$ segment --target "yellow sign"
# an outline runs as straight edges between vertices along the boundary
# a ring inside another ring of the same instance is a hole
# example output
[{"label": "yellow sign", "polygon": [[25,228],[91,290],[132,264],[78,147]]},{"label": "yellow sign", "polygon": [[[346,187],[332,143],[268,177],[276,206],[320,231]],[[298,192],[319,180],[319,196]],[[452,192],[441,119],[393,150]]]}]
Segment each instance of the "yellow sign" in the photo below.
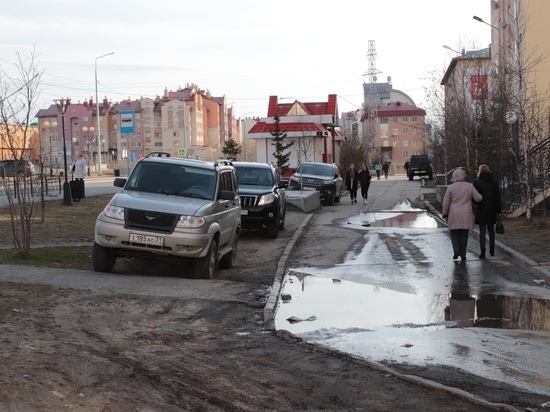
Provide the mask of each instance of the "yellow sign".
[{"label": "yellow sign", "polygon": [[182,148],[178,149],[178,157],[181,157],[186,158],[186,148]]}]

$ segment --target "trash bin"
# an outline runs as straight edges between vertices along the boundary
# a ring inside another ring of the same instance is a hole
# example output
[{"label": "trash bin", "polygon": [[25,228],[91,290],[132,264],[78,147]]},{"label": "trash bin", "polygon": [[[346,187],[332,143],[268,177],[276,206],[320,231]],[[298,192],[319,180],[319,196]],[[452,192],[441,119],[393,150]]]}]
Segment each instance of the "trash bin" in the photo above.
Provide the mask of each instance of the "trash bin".
[{"label": "trash bin", "polygon": [[120,169],[114,169],[114,176],[116,177],[120,177]]},{"label": "trash bin", "polygon": [[436,177],[436,185],[445,185],[446,183],[446,176],[443,174],[437,174]]}]

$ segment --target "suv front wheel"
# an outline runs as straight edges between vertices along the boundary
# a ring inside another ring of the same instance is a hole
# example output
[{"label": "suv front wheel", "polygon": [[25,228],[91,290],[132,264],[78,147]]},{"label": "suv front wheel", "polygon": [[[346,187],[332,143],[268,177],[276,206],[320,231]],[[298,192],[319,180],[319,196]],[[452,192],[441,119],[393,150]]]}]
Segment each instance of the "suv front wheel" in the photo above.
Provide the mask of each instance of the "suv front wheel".
[{"label": "suv front wheel", "polygon": [[112,250],[112,249],[104,247],[94,242],[92,254],[93,267],[95,271],[109,273],[112,271],[116,262],[116,258]]}]

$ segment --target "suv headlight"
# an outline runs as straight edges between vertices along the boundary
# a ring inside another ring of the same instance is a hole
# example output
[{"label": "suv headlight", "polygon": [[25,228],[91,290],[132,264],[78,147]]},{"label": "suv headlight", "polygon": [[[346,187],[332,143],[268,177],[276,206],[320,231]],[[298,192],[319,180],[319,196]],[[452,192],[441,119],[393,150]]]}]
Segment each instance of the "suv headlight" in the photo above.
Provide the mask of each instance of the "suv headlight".
[{"label": "suv headlight", "polygon": [[258,206],[260,206],[268,204],[274,202],[276,198],[275,194],[271,193],[269,193],[261,196],[259,201],[258,202]]},{"label": "suv headlight", "polygon": [[327,184],[329,185],[334,183],[334,181],[332,180],[325,180],[324,179],[323,184]]},{"label": "suv headlight", "polygon": [[124,208],[110,205],[107,205],[104,209],[103,214],[104,212],[104,215],[110,218],[121,220],[124,220]]},{"label": "suv headlight", "polygon": [[176,225],[177,227],[189,229],[190,228],[199,228],[203,226],[207,220],[203,217],[197,217],[193,216],[181,215]]}]

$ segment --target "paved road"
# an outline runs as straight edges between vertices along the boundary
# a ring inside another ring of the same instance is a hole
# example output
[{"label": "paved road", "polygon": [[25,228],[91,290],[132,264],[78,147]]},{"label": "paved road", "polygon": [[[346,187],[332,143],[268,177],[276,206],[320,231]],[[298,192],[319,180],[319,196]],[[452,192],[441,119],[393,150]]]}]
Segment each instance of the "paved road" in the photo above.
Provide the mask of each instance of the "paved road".
[{"label": "paved road", "polygon": [[[550,375],[543,359],[550,359],[550,328],[546,320],[550,317],[550,290],[533,282],[535,276],[497,250],[497,256],[484,260],[478,259],[479,247],[475,237],[470,239],[467,262],[453,261],[448,229],[437,225],[437,220],[418,215],[405,204],[407,199],[414,200],[424,191],[417,180],[412,182],[397,178],[372,182],[368,205],[351,204],[348,197],[343,198],[341,204],[323,208],[322,212],[314,216],[291,258],[289,275],[282,281],[287,302],[279,306],[275,322],[278,329],[287,331],[311,343],[328,347],[369,360],[397,366],[410,371],[460,369],[471,375],[510,385],[510,389],[545,394],[550,393]],[[400,211],[384,212],[397,206]]]}]

